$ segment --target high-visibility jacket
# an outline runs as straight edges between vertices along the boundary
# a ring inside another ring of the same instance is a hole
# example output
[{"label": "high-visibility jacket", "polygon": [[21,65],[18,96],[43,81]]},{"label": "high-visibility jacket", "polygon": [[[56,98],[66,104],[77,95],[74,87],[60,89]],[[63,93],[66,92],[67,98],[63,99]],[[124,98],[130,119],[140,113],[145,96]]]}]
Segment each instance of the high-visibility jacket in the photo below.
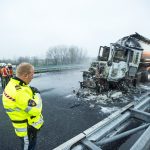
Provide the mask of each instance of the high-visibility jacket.
[{"label": "high-visibility jacket", "polygon": [[32,126],[37,129],[41,128],[41,127],[43,124],[43,117],[41,113],[42,111],[42,100],[39,94],[37,93],[33,93],[30,87],[31,86],[26,85],[23,81],[16,77],[15,78],[11,78],[10,82],[7,85],[3,93],[3,98],[2,96],[3,103],[4,109],[5,107],[6,112],[11,120],[17,136],[22,137],[27,136],[27,128],[28,124]]},{"label": "high-visibility jacket", "polygon": [[13,75],[13,69],[12,68],[8,68],[8,73],[9,77],[12,77]]},{"label": "high-visibility jacket", "polygon": [[7,77],[8,75],[8,71],[6,67],[4,67],[1,69],[1,73],[3,77]]}]

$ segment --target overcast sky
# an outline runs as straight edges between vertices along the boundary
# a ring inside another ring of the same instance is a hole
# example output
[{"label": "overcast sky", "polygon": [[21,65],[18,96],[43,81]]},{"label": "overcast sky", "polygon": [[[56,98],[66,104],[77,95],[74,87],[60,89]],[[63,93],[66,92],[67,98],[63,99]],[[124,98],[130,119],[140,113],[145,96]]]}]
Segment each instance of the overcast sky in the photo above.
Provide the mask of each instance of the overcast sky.
[{"label": "overcast sky", "polygon": [[0,58],[13,58],[21,56],[33,56],[44,57],[49,47],[60,45],[73,46],[71,45],[77,46],[81,48],[86,49],[89,56],[97,56],[98,50],[100,45],[104,45],[109,46],[110,43],[115,42],[122,37],[137,32],[145,37],[150,38],[150,0],[0,0]]}]

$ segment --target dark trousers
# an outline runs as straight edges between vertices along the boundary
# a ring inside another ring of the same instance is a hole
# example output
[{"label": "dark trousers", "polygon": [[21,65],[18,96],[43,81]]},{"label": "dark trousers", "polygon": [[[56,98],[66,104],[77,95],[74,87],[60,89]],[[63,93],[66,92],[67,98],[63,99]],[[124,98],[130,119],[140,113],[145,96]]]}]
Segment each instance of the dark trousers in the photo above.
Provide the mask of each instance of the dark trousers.
[{"label": "dark trousers", "polygon": [[23,137],[19,138],[21,139],[21,144],[22,150],[34,150],[36,145],[37,137],[37,132],[38,130],[31,126],[28,126],[28,137]]},{"label": "dark trousers", "polygon": [[2,89],[5,89],[6,86],[9,81],[9,77],[2,77],[1,81],[2,87]]}]

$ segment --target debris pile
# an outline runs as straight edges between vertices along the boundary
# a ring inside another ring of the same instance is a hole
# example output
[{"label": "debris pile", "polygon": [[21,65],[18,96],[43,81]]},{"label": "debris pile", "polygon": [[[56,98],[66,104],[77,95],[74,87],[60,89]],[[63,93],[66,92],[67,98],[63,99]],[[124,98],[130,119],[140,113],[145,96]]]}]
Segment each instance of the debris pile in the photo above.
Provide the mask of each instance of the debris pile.
[{"label": "debris pile", "polygon": [[[83,81],[80,82],[80,88],[76,95],[81,98],[87,101],[95,101],[96,103],[107,104],[105,105],[112,104],[118,104],[119,102],[128,103],[127,97],[131,98],[133,93],[138,93],[141,89],[138,87],[140,83],[145,83],[148,81],[150,69],[150,40],[144,37],[137,33],[124,37],[120,39],[115,43],[110,43],[110,47],[106,46],[100,46],[98,54],[96,61],[93,61],[87,71],[83,71]],[[146,44],[146,49],[144,48]]]}]

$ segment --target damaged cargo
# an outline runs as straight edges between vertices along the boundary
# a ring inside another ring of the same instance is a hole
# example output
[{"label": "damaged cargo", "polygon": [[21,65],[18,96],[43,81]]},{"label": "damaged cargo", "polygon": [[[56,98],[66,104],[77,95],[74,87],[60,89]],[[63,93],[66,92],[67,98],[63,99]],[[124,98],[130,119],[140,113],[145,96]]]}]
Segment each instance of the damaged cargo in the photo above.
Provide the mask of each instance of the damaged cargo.
[{"label": "damaged cargo", "polygon": [[122,91],[126,91],[131,87],[136,87],[137,83],[142,82],[146,82],[148,81],[148,77],[150,70],[150,40],[144,37],[137,33],[130,35],[122,38],[115,43],[110,43],[110,47],[104,46],[100,46],[98,54],[96,61],[92,62],[90,67],[89,67],[88,71],[83,71],[83,81],[79,83],[81,88],[87,88],[94,91],[99,94],[103,92],[105,92],[109,90],[118,89]]}]

